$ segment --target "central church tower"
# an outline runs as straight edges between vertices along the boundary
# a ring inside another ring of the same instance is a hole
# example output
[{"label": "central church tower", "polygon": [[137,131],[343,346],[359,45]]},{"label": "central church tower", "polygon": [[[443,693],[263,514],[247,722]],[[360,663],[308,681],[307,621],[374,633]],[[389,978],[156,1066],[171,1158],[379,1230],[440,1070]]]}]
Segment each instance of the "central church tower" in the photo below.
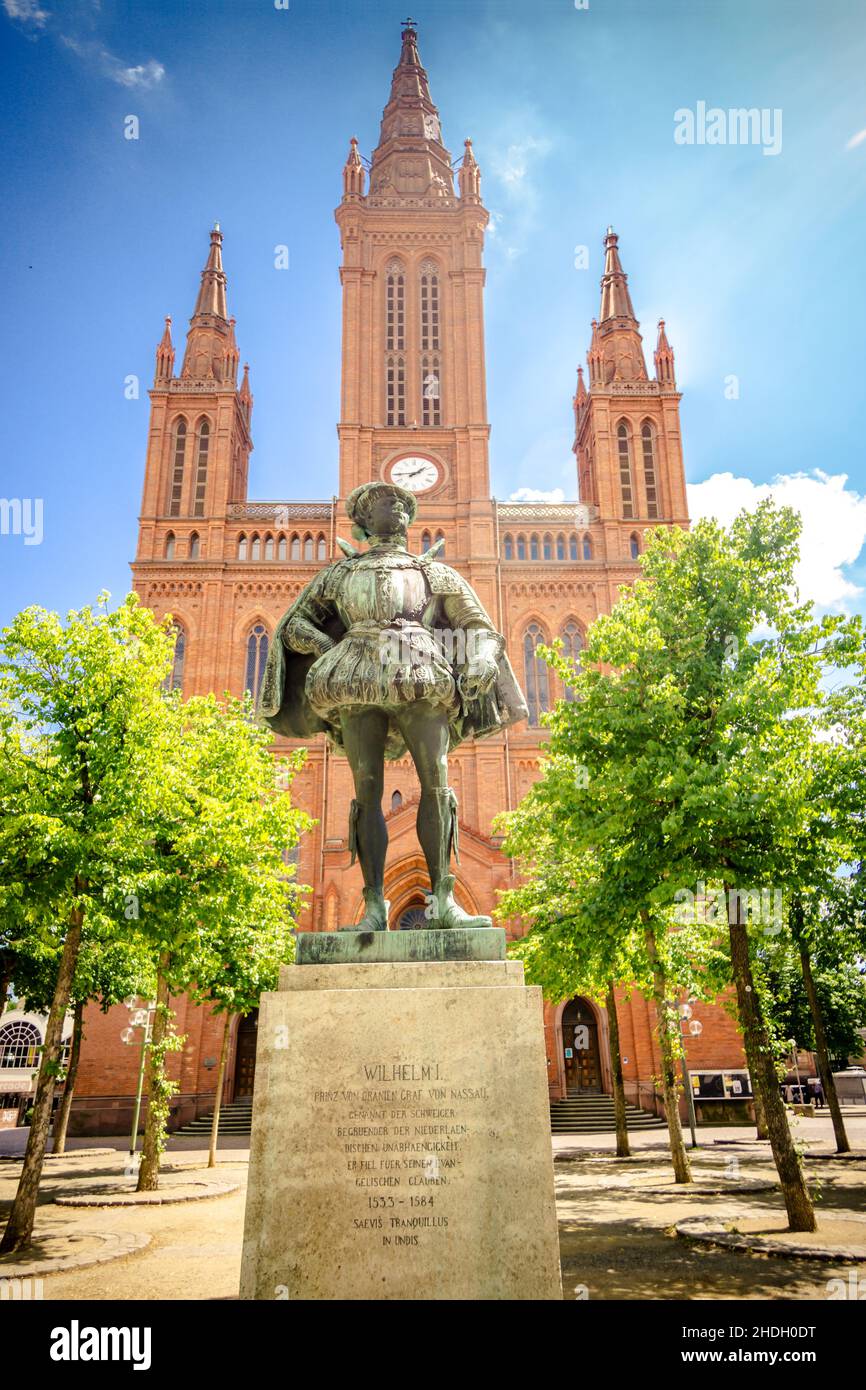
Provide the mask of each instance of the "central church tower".
[{"label": "central church tower", "polygon": [[[483,331],[483,241],[488,215],[481,202],[479,169],[468,139],[458,170],[444,144],[439,117],[419,55],[415,28],[408,21],[402,32],[402,47],[372,160],[364,161],[353,138],[343,173],[343,198],[335,214],[341,236],[343,313],[339,475],[339,496],[344,499],[358,484],[382,477],[415,491],[419,500],[419,529],[447,534],[450,558],[493,554]],[[469,504],[484,500],[488,515],[474,528]]]}]

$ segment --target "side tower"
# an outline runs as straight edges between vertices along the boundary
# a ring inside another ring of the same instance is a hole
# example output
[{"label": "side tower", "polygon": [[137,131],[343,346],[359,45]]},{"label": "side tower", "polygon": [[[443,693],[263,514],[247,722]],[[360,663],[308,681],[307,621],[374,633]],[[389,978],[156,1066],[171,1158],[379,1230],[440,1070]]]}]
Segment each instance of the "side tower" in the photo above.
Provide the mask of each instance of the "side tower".
[{"label": "side tower", "polygon": [[227,317],[226,278],[222,263],[222,235],[217,224],[211,233],[209,252],[187,338],[180,375],[174,375],[175,354],[169,317],[157,351],[155,379],[150,393],[151,412],[136,562],[222,556],[225,518],[229,504],[246,499],[249,456],[252,446],[250,431],[252,404],[247,365],[238,389],[239,353],[235,337],[235,319]]},{"label": "side tower", "polygon": [[676,386],[673,352],[666,337],[664,321],[660,321],[654,359],[656,378],[648,376],[640,332],[620,258],[616,233],[609,227],[605,239],[605,261],[599,318],[592,323],[592,337],[588,353],[589,391],[579,368],[577,391],[574,399],[575,437],[573,448],[577,462],[580,501],[596,507],[604,533],[606,556],[611,560],[636,558],[642,529],[654,523],[689,525],[679,418],[680,395]]}]

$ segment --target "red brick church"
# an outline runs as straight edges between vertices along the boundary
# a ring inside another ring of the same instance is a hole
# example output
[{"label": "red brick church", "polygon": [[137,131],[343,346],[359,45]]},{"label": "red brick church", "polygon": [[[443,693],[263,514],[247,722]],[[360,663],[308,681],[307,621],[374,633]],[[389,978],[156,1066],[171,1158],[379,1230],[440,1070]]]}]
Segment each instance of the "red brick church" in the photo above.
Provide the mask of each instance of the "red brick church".
[{"label": "red brick church", "polygon": [[[317,569],[339,555],[335,537],[350,535],[343,500],[360,482],[389,478],[416,492],[419,506],[409,545],[423,551],[444,536],[446,559],[467,577],[503,634],[531,713],[527,723],[456,751],[451,777],[459,801],[460,849],[456,894],[468,911],[489,913],[515,873],[492,830],[495,815],[516,805],[536,777],[546,737],[539,716],[567,692],[536,654],[538,644],[559,637],[576,657],[592,620],[616,603],[618,587],[634,579],[646,529],[658,523],[688,524],[674,355],[660,322],[651,377],[614,230],[607,229],[600,307],[574,399],[575,501],[556,504],[496,501],[491,489],[484,344],[484,238],[489,215],[481,200],[481,173],[469,139],[458,164],[446,148],[412,25],[406,25],[376,148],[368,161],[351,140],[336,217],[340,235],[343,326],[338,460],[331,497],[319,501],[249,500],[253,399],[246,365],[238,385],[240,354],[228,306],[222,232],[215,226],[179,365],[168,320],[157,350],[134,581],[143,602],[178,625],[173,682],[189,693],[258,691],[274,625]],[[293,794],[318,820],[300,848],[298,878],[313,887],[302,928],[326,932],[361,915],[361,878],[347,848],[351,780],[347,761],[316,740]],[[122,1133],[130,1121],[138,1058],[119,1041],[127,1010],[90,1010],[73,1115],[77,1132]],[[609,1093],[606,1011],[588,1000],[546,1005],[550,1096]],[[418,788],[409,758],[387,765],[385,804],[390,840],[386,886],[392,929],[413,927],[424,904],[425,868],[414,833]],[[176,1058],[176,1124],[212,1109],[219,1023],[180,998],[176,1025],[187,1041]],[[698,1089],[721,1104],[748,1089],[738,1031],[722,1009],[700,1006],[703,1034],[688,1040],[688,1066],[703,1075]],[[650,1004],[637,993],[620,997],[620,1034],[630,1098],[651,1110],[660,1063]],[[250,1095],[254,1073],[254,1017],[240,1024],[232,1044],[225,1100]]]}]

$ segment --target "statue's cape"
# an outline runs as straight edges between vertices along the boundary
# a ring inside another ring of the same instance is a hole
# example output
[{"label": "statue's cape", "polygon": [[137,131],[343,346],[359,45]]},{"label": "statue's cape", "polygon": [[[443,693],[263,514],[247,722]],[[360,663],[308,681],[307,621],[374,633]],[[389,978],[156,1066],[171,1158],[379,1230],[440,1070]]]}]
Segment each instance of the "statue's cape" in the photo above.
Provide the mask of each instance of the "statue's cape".
[{"label": "statue's cape", "polygon": [[[286,648],[283,639],[285,629],[307,594],[305,590],[278,623],[270,648],[259,699],[259,715],[275,733],[294,739],[308,740],[318,733],[326,733],[336,748],[342,749],[342,731],[339,725],[325,720],[313,710],[306,696],[305,687],[307,674],[318,654],[298,654]],[[483,738],[527,718],[528,708],[504,649],[498,659],[498,675],[492,690],[480,698],[462,702],[451,718],[450,747],[454,747],[467,738]],[[455,591],[452,587],[466,582],[447,565],[433,561],[425,566],[432,593],[444,594]],[[385,754],[390,759],[401,757],[407,750],[393,720]],[[329,597],[330,579],[352,560],[338,560],[315,580]],[[320,625],[335,642],[343,636],[346,628],[335,614]],[[456,665],[453,669],[456,680],[461,670]]]}]

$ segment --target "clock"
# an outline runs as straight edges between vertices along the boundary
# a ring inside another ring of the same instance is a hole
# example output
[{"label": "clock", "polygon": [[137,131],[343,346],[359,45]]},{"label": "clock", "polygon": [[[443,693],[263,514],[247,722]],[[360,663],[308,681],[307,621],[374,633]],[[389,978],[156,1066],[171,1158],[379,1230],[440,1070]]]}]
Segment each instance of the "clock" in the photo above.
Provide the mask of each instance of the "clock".
[{"label": "clock", "polygon": [[388,468],[389,481],[414,493],[427,492],[441,480],[440,469],[433,460],[422,456],[407,455],[394,460]]}]

